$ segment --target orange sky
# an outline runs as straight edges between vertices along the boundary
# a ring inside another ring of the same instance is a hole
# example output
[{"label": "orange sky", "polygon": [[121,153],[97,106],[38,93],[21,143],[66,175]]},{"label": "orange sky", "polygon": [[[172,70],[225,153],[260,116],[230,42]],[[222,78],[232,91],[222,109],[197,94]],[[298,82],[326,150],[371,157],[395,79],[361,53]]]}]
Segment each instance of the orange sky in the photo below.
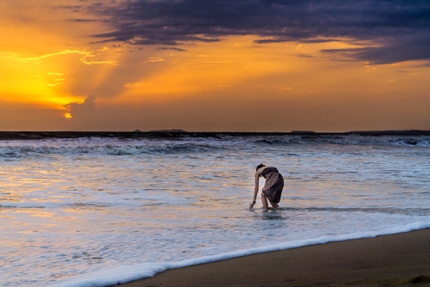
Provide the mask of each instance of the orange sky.
[{"label": "orange sky", "polygon": [[[403,58],[390,58],[403,42],[390,36],[366,37],[364,32],[347,35],[332,32],[332,27],[323,33],[297,37],[274,34],[287,29],[289,22],[274,32],[266,27],[234,22],[242,16],[234,15],[229,23],[218,22],[216,28],[204,33],[199,29],[176,32],[175,38],[169,33],[144,34],[148,28],[138,21],[150,16],[135,13],[130,15],[137,18],[132,24],[137,33],[130,35],[129,23],[122,19],[121,9],[131,9],[125,1],[91,1],[7,0],[0,3],[0,130],[101,130],[122,131],[164,129],[182,129],[190,131],[282,131],[301,130],[330,131],[408,129],[430,129],[430,57],[413,55],[418,49],[402,49]],[[393,54],[381,52],[381,61],[373,54],[361,53],[361,48],[377,47],[392,44]],[[156,19],[183,19],[178,5],[176,12]],[[194,14],[190,14],[188,21],[194,23]],[[261,15],[262,22],[270,16],[270,9],[268,16]],[[162,4],[155,1],[151,7]],[[117,30],[114,38],[110,33]]]}]

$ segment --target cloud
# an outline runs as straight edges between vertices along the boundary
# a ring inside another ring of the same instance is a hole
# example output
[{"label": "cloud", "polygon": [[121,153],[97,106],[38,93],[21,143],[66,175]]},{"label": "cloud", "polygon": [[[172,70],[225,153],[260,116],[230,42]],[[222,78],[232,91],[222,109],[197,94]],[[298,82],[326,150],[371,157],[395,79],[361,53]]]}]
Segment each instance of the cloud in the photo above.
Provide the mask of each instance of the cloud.
[{"label": "cloud", "polygon": [[[43,60],[49,58],[63,55],[74,54],[78,54],[86,56],[90,56],[92,54],[89,52],[82,51],[76,50],[65,50],[63,51],[46,54],[40,56],[34,57],[22,57],[17,54],[12,53],[11,52],[7,58],[16,60],[19,62],[26,63],[30,62],[39,63]],[[5,58],[7,57],[2,57]]]},{"label": "cloud", "polygon": [[170,50],[182,52],[187,50],[186,49],[174,47],[161,47],[157,49],[160,50]]},{"label": "cloud", "polygon": [[84,103],[78,103],[74,102],[64,106],[69,110],[69,117],[73,125],[77,128],[86,128],[91,127],[95,125],[96,115],[96,108],[95,110],[96,101],[95,103],[96,97],[91,95],[85,99]]},{"label": "cloud", "polygon": [[157,63],[166,61],[165,59],[158,57],[151,57],[149,58],[143,62],[147,63]]},{"label": "cloud", "polygon": [[184,43],[197,41],[210,42],[220,41],[223,37],[238,35],[255,35],[259,37],[255,42],[261,44],[288,41],[313,42],[322,42],[341,39],[345,41],[370,43],[374,46],[348,50],[332,50],[324,52],[346,54],[349,58],[377,63],[390,63],[411,60],[430,60],[430,2],[426,0],[324,0],[213,0],[209,1],[193,0],[141,0],[139,1],[121,1],[115,6],[91,6],[91,12],[106,20],[111,26],[111,31],[94,35],[101,42],[117,41],[140,45],[160,45],[164,47],[179,46]]},{"label": "cloud", "polygon": [[54,57],[74,54],[77,55],[81,55],[80,61],[87,65],[115,65],[116,62],[109,60],[95,60],[95,58],[101,55],[107,49],[102,49],[94,52],[89,51],[75,50],[65,50],[33,57],[22,57],[15,53],[0,53],[0,59],[11,59],[17,61],[21,63],[41,63],[43,60]]}]

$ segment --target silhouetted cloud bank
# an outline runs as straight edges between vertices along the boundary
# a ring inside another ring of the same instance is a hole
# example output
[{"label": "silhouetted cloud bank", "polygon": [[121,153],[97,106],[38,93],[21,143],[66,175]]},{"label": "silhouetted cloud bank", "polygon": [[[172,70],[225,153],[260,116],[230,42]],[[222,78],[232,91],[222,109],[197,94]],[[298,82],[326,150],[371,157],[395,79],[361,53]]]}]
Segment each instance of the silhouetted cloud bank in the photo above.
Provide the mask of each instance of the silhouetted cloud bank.
[{"label": "silhouetted cloud bank", "polygon": [[64,106],[69,109],[71,117],[71,121],[76,128],[80,128],[88,126],[91,127],[95,125],[95,119],[96,119],[95,115],[96,109],[95,110],[96,101],[95,103],[96,97],[90,94],[83,103],[76,103],[74,102]]}]

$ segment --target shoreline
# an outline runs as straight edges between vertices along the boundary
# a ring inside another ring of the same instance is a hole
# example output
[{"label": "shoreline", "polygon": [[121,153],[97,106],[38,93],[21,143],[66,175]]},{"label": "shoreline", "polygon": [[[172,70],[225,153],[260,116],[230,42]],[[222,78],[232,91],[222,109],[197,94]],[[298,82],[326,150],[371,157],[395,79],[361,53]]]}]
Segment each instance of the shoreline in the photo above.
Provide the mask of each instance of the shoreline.
[{"label": "shoreline", "polygon": [[430,229],[423,229],[410,232],[379,236],[371,238],[355,239],[301,247],[278,251],[263,253],[164,271],[152,277],[117,285],[125,287],[209,286],[333,286],[430,286]]}]

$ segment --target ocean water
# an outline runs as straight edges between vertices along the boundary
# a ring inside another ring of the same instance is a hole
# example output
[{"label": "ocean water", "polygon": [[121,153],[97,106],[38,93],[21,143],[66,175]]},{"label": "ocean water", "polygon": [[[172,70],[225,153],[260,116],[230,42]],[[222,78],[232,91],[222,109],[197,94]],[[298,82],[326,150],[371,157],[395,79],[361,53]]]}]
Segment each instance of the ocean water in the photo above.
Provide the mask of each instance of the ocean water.
[{"label": "ocean water", "polygon": [[[0,286],[108,286],[150,276],[167,269],[257,253],[335,241],[403,232],[430,227],[430,136],[294,135],[242,135],[221,134],[212,136],[186,135],[170,138],[149,138],[131,139],[91,137],[35,140],[0,140]],[[254,210],[247,210],[252,200],[255,166],[262,162],[277,167],[286,179],[280,210],[263,211],[259,199]]]}]

